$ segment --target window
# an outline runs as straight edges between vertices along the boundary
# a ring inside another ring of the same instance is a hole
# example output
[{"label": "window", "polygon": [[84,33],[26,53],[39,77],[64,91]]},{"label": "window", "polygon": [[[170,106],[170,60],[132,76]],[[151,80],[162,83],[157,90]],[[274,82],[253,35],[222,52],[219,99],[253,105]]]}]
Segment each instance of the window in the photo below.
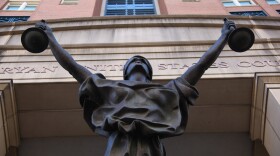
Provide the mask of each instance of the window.
[{"label": "window", "polygon": [[267,16],[265,12],[263,11],[245,11],[243,12],[230,12],[231,15],[248,16]]},{"label": "window", "polygon": [[61,3],[61,4],[66,5],[77,5],[78,4],[78,0],[62,0]]},{"label": "window", "polygon": [[249,6],[253,4],[249,1],[241,1],[239,2],[241,6]]},{"label": "window", "polygon": [[31,11],[36,10],[36,6],[32,5],[29,5],[25,7],[24,10],[28,10]]},{"label": "window", "polygon": [[223,5],[227,7],[232,6],[237,6],[232,2],[223,2]]},{"label": "window", "polygon": [[121,15],[151,15],[156,14],[154,0],[107,0],[106,5],[105,14],[106,16]]},{"label": "window", "polygon": [[279,1],[277,0],[266,0],[267,3],[271,5],[272,4],[279,4]]},{"label": "window", "polygon": [[255,3],[251,0],[222,0],[222,4],[226,7],[237,6],[248,6],[255,5]]},{"label": "window", "polygon": [[19,10],[20,6],[21,5],[11,5],[7,6],[8,7],[4,10]]},{"label": "window", "polygon": [[30,16],[0,16],[0,23],[7,22],[14,22],[27,21],[29,17]]},{"label": "window", "polygon": [[38,0],[36,1],[16,1],[10,0],[8,4],[5,6],[3,10],[16,11],[32,11],[36,10],[36,8],[39,3],[39,1]]}]

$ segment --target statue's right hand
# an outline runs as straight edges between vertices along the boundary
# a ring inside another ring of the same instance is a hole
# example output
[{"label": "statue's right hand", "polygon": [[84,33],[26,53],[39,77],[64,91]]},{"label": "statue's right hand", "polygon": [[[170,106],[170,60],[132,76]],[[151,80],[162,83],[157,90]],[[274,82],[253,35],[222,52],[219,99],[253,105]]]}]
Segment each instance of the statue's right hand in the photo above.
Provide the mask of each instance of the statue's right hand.
[{"label": "statue's right hand", "polygon": [[224,34],[228,36],[236,27],[235,23],[234,22],[229,20],[226,18],[224,20],[224,24],[221,32],[223,33],[221,34]]},{"label": "statue's right hand", "polygon": [[36,23],[35,26],[36,27],[41,29],[44,30],[44,31],[48,36],[52,35],[52,30],[47,24],[44,20],[40,20],[42,21]]}]

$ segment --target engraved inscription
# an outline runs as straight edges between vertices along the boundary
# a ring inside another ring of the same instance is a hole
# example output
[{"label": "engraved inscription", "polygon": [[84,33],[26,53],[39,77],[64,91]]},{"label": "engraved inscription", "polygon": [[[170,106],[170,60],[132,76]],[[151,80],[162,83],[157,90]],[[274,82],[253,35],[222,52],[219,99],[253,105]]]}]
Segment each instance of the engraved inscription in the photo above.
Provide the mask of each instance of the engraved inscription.
[{"label": "engraved inscription", "polygon": [[123,71],[123,65],[117,65],[111,64],[109,65],[97,65],[85,66],[85,68],[89,69],[91,71]]},{"label": "engraved inscription", "polygon": [[[232,62],[218,61],[212,64],[210,68],[211,69],[219,69],[234,68],[238,67],[239,68],[257,68],[274,67],[272,68],[280,67],[280,60],[251,60],[253,61],[241,60],[243,61],[236,62]],[[48,67],[44,66],[22,66],[10,67],[0,66],[0,74],[36,74],[53,73],[57,72],[59,68],[63,67],[57,66]],[[123,65],[117,64],[93,64],[91,65],[85,65],[84,67],[94,73],[97,72],[118,72],[123,71]],[[174,70],[186,71],[189,67],[193,66],[196,63],[167,63],[161,62],[156,66],[155,70],[161,71]]]},{"label": "engraved inscription", "polygon": [[[158,70],[168,70],[181,69],[185,69],[185,70],[191,66],[195,64],[196,63],[194,63],[190,65],[186,64],[181,64],[175,63],[173,64],[159,64],[158,66]],[[226,62],[216,62],[212,64],[210,68],[229,68],[229,64]]]},{"label": "engraved inscription", "polygon": [[58,66],[54,66],[52,67],[40,67],[42,68],[38,67],[15,67],[11,68],[7,67],[1,67],[0,70],[0,74],[12,74],[29,73],[53,73],[57,71],[55,70],[59,67]]},{"label": "engraved inscription", "polygon": [[268,66],[273,67],[278,67],[280,66],[280,62],[279,64],[280,61],[271,61],[271,60],[260,61],[256,60],[258,61],[251,61],[253,62],[247,61],[242,61],[237,64],[238,67],[246,68],[253,67],[270,67]]}]

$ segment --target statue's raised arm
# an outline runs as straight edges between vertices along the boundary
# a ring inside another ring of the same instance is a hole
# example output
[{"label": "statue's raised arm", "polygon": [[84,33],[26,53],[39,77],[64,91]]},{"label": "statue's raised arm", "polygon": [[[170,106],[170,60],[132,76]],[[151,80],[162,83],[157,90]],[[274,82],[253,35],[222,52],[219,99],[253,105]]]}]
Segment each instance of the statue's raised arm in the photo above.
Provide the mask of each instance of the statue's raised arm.
[{"label": "statue's raised arm", "polygon": [[215,43],[200,59],[197,63],[189,68],[181,77],[188,81],[191,85],[195,85],[202,76],[207,69],[214,63],[220,54],[222,50],[226,44],[228,39],[229,34],[234,30],[235,26],[234,22],[232,21],[225,20],[224,24],[222,28],[221,35],[217,41]]},{"label": "statue's raised arm", "polygon": [[54,35],[53,34],[52,29],[44,22],[37,22],[35,26],[43,29],[47,35],[49,39],[49,45],[54,56],[60,65],[66,70],[80,83],[84,82],[85,79],[92,74],[89,70],[77,63],[68,52],[64,49],[62,47],[57,41]]}]

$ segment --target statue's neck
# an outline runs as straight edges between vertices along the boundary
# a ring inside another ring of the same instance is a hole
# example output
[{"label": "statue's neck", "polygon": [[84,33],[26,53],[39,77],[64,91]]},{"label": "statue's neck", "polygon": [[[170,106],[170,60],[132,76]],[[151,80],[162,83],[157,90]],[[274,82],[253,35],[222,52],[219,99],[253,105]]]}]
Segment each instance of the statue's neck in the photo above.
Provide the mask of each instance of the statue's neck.
[{"label": "statue's neck", "polygon": [[146,76],[147,75],[145,75],[140,72],[134,72],[136,73],[132,73],[129,77],[128,80],[133,81],[145,82],[149,82],[149,81]]}]

